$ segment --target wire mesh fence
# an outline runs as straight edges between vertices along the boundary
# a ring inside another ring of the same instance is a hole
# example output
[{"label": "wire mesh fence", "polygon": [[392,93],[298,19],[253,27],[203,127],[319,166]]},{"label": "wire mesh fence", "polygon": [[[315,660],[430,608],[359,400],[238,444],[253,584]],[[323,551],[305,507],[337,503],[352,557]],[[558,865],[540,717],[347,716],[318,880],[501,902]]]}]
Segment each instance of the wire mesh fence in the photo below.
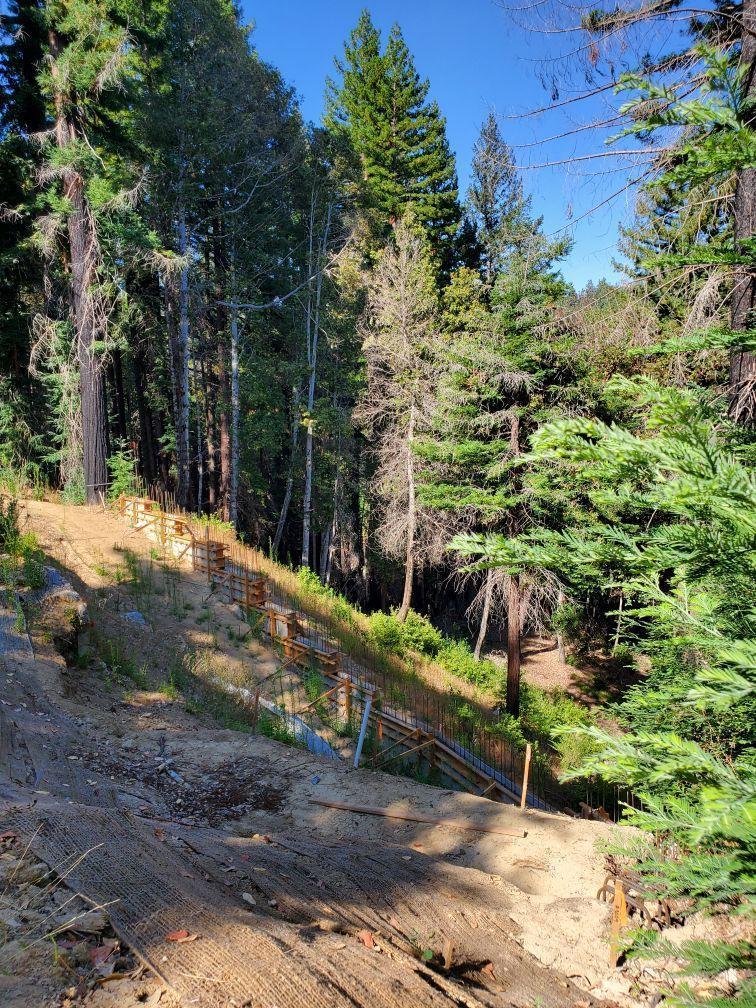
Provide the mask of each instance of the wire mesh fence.
[{"label": "wire mesh fence", "polygon": [[[520,802],[525,779],[527,806],[618,819],[624,805],[638,804],[632,793],[595,779],[566,784],[557,779],[554,753],[546,746],[535,747],[532,760],[507,738],[495,712],[423,680],[402,661],[380,649],[348,621],[334,616],[320,600],[304,597],[294,572],[275,564],[260,551],[240,544],[231,526],[197,518],[182,511],[170,492],[152,486],[142,498],[130,498],[129,517],[171,548],[173,556],[190,562],[227,601],[241,605],[247,616],[278,651],[284,676],[268,681],[269,701],[285,720],[296,718],[309,728],[335,737],[355,735],[370,696],[371,710],[362,757],[374,766],[385,762],[385,769],[402,769],[417,777],[505,801]],[[289,721],[281,731],[291,731],[293,722]],[[391,759],[380,754],[393,749]]]}]

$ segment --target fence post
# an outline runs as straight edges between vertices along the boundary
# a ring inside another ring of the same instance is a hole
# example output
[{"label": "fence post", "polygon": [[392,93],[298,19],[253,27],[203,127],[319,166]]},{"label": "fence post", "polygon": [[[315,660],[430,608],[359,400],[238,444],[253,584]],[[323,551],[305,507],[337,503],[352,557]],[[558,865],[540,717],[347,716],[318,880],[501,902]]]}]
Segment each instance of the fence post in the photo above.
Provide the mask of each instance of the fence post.
[{"label": "fence post", "polygon": [[209,527],[207,524],[205,527],[205,560],[207,572],[207,576],[208,584],[212,584],[212,577],[210,561],[210,550]]},{"label": "fence post", "polygon": [[373,697],[372,693],[367,693],[359,736],[353,762],[354,768],[358,768],[361,755],[367,730],[371,707],[373,701]]},{"label": "fence post", "polygon": [[609,964],[612,968],[616,966],[621,955],[620,938],[620,932],[628,923],[627,903],[624,891],[623,881],[615,877],[614,884],[614,896],[612,913]]},{"label": "fence post", "polygon": [[532,751],[531,744],[527,742],[526,747],[525,761],[523,775],[520,806],[521,810],[524,810],[526,806],[527,791]]},{"label": "fence post", "polygon": [[342,681],[343,685],[341,704],[341,712],[342,720],[347,724],[351,718],[351,695],[352,685],[351,678],[348,672],[343,671],[339,673],[339,677]]}]

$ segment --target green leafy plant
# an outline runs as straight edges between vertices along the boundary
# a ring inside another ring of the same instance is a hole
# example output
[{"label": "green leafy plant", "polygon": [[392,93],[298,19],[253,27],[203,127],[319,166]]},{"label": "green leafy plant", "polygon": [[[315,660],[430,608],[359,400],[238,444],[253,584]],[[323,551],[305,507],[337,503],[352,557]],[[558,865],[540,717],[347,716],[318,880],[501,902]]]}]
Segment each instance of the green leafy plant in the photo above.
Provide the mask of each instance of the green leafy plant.
[{"label": "green leafy plant", "polygon": [[414,650],[431,658],[437,656],[444,642],[443,634],[425,617],[410,609],[404,622],[401,626],[401,634],[403,646]]},{"label": "green leafy plant", "polygon": [[139,496],[140,488],[136,470],[136,460],[132,452],[126,449],[120,449],[107,459],[107,464],[109,473],[108,500],[115,501],[121,496]]},{"label": "green leafy plant", "polygon": [[10,498],[4,501],[0,498],[0,551],[7,552],[14,556],[18,553],[20,540],[19,521],[19,510],[18,501],[14,498]]}]

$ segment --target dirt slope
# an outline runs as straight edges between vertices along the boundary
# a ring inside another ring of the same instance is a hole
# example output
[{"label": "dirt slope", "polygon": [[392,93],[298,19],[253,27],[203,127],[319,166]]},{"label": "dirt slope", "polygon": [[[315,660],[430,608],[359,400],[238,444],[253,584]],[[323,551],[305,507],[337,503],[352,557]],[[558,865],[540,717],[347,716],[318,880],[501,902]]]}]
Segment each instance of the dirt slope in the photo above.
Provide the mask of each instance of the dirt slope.
[{"label": "dirt slope", "polygon": [[[43,632],[34,637],[34,658],[5,659],[7,682],[17,692],[0,710],[18,747],[0,746],[0,775],[20,833],[31,832],[45,817],[49,833],[34,840],[39,856],[65,858],[98,838],[108,837],[108,854],[86,859],[79,882],[100,898],[135,885],[153,901],[129,906],[122,891],[113,924],[152,950],[149,963],[181,994],[214,1005],[219,996],[218,968],[246,978],[224,1004],[256,992],[254,1004],[374,1004],[577,1004],[592,998],[570,987],[570,975],[583,990],[601,991],[607,952],[607,909],[594,898],[604,872],[594,844],[611,830],[601,824],[527,812],[374,771],[358,770],[258,736],[218,729],[204,712],[187,713],[183,701],[169,691],[125,690],[99,665],[81,669],[67,667]],[[276,657],[256,640],[241,642],[232,610],[207,598],[208,586],[184,571],[166,592],[133,598],[133,587],[119,576],[125,546],[148,559],[150,546],[109,513],[42,502],[27,502],[27,523],[88,603],[98,639],[115,642],[154,684],[166,680],[179,645],[203,649],[246,682],[264,681],[277,667]],[[519,838],[432,827],[327,810],[309,802],[311,798],[380,805],[527,832]],[[208,941],[236,957],[207,967],[210,981],[184,977],[187,955],[201,961]],[[186,929],[203,933],[187,945],[166,945],[165,934],[184,917]],[[131,852],[118,873],[102,873],[116,849]],[[239,971],[251,956],[263,957],[265,978]],[[145,608],[145,627],[124,620],[125,612]],[[36,781],[36,812],[20,810]],[[179,782],[158,769],[168,763]],[[39,731],[48,717],[52,739]],[[291,989],[279,981],[294,972]],[[168,890],[155,880],[170,877]]]}]

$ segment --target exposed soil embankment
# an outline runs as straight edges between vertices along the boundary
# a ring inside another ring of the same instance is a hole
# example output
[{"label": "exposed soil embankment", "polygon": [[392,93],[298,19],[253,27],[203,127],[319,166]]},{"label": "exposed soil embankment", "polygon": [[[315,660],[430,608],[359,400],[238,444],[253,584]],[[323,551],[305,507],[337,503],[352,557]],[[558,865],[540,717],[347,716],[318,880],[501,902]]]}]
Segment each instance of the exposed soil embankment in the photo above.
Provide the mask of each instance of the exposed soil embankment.
[{"label": "exposed soil embankment", "polygon": [[[220,727],[211,711],[191,705],[170,678],[178,654],[191,647],[246,683],[264,683],[280,662],[256,639],[243,636],[233,610],[208,598],[208,585],[182,571],[161,591],[145,589],[124,568],[124,547],[147,562],[151,548],[106,512],[29,501],[28,522],[87,605],[92,652],[67,665],[44,621],[32,625],[33,657],[1,658],[7,698],[1,706],[0,794],[12,829],[48,867],[80,861],[66,879],[97,904],[115,901],[106,911],[114,935],[187,1003],[274,1005],[478,1005],[567,1006],[593,1003],[606,979],[608,908],[594,899],[604,871],[594,843],[613,829],[602,824],[530,812],[322,758],[272,739]],[[527,835],[504,836],[359,815],[312,804],[312,799],[379,806],[395,811],[477,823]],[[123,618],[134,610],[144,616],[144,625]]]}]

